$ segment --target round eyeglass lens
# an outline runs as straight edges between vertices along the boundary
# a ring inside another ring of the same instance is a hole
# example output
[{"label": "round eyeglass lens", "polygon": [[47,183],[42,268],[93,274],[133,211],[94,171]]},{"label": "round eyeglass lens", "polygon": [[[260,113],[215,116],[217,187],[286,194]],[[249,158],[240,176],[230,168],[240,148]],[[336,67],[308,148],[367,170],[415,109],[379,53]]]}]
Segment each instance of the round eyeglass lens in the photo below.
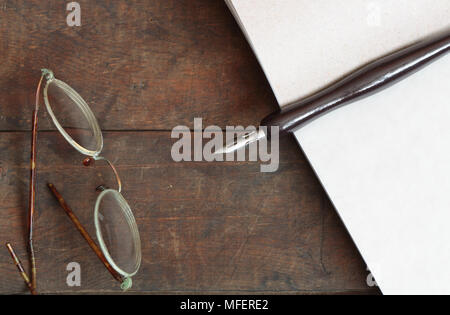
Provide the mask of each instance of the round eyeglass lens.
[{"label": "round eyeglass lens", "polygon": [[53,79],[47,83],[44,93],[45,102],[49,113],[58,129],[69,142],[78,150],[87,155],[93,155],[101,151],[103,143],[101,132],[95,117],[88,105],[81,97],[78,93],[65,83],[57,79]]},{"label": "round eyeglass lens", "polygon": [[141,261],[141,251],[140,238],[135,219],[128,204],[123,197],[118,191],[109,189],[102,192],[98,198],[95,208],[95,223],[97,235],[102,249],[111,265],[121,274],[129,277],[133,275],[138,271]]}]

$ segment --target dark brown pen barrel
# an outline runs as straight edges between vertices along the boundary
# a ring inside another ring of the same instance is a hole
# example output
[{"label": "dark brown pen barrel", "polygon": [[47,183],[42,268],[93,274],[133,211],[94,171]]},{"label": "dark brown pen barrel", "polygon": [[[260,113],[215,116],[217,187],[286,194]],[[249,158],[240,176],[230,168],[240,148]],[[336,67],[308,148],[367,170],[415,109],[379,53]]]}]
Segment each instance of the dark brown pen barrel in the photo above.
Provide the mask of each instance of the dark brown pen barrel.
[{"label": "dark brown pen barrel", "polygon": [[[406,78],[450,51],[450,32],[438,35],[420,42],[370,63],[335,83],[329,87],[305,99],[287,106],[281,110],[264,118],[260,125],[269,127],[277,125],[280,129],[280,134],[287,133],[291,133],[317,118],[330,112],[340,107],[369,96],[382,90]],[[269,133],[271,128],[267,128]]]}]

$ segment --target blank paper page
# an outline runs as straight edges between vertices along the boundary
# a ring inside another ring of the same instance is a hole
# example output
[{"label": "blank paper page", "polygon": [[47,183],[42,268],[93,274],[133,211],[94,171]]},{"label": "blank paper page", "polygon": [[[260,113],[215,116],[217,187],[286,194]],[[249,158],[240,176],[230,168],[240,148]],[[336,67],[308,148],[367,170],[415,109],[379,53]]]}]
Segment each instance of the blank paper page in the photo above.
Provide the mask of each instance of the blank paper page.
[{"label": "blank paper page", "polygon": [[[382,291],[386,294],[424,293],[431,294],[450,293],[450,272],[447,267],[450,257],[450,188],[450,54],[427,68],[395,86],[367,99],[351,104],[317,120],[297,132],[296,136]],[[255,52],[281,106],[306,96],[325,87],[337,79],[370,61],[450,27],[450,0],[348,0],[344,1],[324,0],[228,0],[229,4]]]}]

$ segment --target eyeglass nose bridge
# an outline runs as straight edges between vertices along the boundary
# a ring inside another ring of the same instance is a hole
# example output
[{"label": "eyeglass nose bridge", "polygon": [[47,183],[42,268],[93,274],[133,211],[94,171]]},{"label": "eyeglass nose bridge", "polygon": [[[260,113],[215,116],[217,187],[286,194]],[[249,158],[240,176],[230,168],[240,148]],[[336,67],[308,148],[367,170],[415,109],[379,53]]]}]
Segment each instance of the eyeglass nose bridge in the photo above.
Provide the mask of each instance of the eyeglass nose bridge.
[{"label": "eyeglass nose bridge", "polygon": [[100,156],[95,156],[93,157],[88,157],[83,160],[83,164],[86,166],[88,166],[92,165],[94,161],[102,160],[104,161],[110,166],[114,173],[118,186],[118,192],[121,192],[122,186],[121,180],[117,171],[117,170],[110,160]]}]

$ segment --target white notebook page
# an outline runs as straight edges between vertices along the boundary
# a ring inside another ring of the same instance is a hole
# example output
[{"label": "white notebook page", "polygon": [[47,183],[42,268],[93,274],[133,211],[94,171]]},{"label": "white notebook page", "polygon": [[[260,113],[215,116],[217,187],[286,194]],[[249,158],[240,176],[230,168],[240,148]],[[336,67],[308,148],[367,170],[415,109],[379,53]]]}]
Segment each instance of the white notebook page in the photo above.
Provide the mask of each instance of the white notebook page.
[{"label": "white notebook page", "polygon": [[[450,54],[394,87],[369,98],[347,106],[317,120],[297,132],[296,136],[383,293],[388,294],[450,294],[450,271],[447,267],[450,257],[450,182]],[[227,0],[230,8],[237,18],[258,58],[281,106],[320,90],[335,80],[370,61],[434,33],[450,28],[450,0],[444,0],[260,0]]]}]

